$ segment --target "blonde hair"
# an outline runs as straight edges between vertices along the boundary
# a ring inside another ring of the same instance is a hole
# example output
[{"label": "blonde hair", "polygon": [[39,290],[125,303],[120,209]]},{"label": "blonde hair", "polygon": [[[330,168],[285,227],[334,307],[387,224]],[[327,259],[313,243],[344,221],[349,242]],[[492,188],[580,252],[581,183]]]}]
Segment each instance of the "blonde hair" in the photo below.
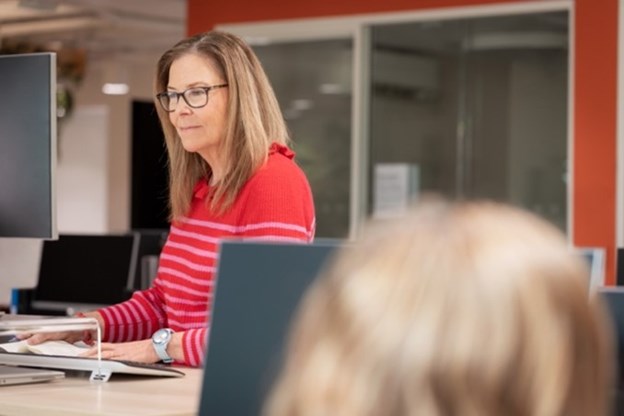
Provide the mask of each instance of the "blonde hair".
[{"label": "blonde hair", "polygon": [[[224,175],[213,196],[210,208],[222,213],[231,206],[242,187],[256,170],[266,161],[271,142],[286,145],[290,142],[287,129],[275,95],[267,77],[257,57],[248,45],[238,37],[225,32],[211,31],[182,40],[162,55],[158,62],[155,83],[155,93],[167,90],[170,67],[174,61],[187,54],[195,54],[209,58],[228,86],[229,98],[227,109],[226,131],[221,150],[227,163]],[[193,189],[198,179],[211,177],[210,167],[197,153],[189,153],[184,149],[168,114],[156,103],[159,118],[164,132],[169,158],[169,175],[171,219],[177,219],[187,214],[190,207]]]},{"label": "blonde hair", "polygon": [[611,336],[602,304],[595,298],[588,302],[587,271],[582,261],[572,254],[558,230],[534,216],[514,208],[487,202],[451,204],[430,200],[417,206],[407,217],[390,224],[372,225],[360,243],[343,251],[306,296],[295,323],[284,368],[264,411],[267,416],[373,415],[540,416],[606,415],[610,390],[612,355]]}]

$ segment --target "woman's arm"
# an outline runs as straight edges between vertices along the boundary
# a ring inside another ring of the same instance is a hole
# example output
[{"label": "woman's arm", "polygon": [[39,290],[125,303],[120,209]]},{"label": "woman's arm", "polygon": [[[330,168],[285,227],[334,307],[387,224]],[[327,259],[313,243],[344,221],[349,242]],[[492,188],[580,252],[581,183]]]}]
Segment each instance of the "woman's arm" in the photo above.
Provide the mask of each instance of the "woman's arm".
[{"label": "woman's arm", "polygon": [[[173,358],[175,362],[193,367],[199,367],[203,362],[205,351],[206,337],[206,331],[205,327],[181,332],[173,333],[166,350],[168,355]],[[106,359],[125,360],[147,363],[155,363],[161,361],[153,346],[151,339],[138,341],[121,343],[103,343],[101,348],[102,352],[102,358]],[[97,348],[93,347],[82,356],[91,357],[97,357]]]}]

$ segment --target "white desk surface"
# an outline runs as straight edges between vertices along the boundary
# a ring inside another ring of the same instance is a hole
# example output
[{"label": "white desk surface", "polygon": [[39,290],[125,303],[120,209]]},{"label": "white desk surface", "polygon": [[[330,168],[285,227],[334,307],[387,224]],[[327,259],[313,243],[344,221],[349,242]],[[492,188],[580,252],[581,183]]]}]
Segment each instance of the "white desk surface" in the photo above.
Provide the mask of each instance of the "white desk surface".
[{"label": "white desk surface", "polygon": [[68,372],[65,379],[42,383],[0,386],[0,415],[5,416],[36,416],[40,415],[51,416],[106,415],[151,416],[166,415],[171,416],[198,415],[203,369],[178,368],[185,373],[184,377],[175,378],[131,376],[120,374],[113,374],[108,382],[90,382],[86,372]]}]

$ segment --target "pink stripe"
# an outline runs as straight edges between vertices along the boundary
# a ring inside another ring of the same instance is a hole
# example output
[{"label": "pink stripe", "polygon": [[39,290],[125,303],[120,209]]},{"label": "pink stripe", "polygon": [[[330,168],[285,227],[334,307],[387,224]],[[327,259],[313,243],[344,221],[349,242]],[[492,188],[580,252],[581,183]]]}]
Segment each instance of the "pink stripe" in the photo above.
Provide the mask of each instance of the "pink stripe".
[{"label": "pink stripe", "polygon": [[202,272],[214,272],[214,267],[204,265],[193,262],[178,256],[163,253],[160,257],[160,259],[168,260],[185,266],[194,270]]},{"label": "pink stripe", "polygon": [[218,244],[219,238],[212,237],[197,233],[183,230],[177,227],[173,226],[171,228],[171,234],[191,238],[202,241],[211,243]]},{"label": "pink stripe", "polygon": [[202,331],[195,331],[194,338],[195,366],[198,366],[202,361],[203,351],[201,339],[201,332],[204,332]]},{"label": "pink stripe", "polygon": [[126,332],[124,339],[126,341],[132,341],[136,340],[134,337],[134,332],[135,326],[132,322],[131,313],[126,303],[122,303],[117,306],[119,306],[119,310],[125,320],[125,324]]},{"label": "pink stripe", "polygon": [[198,349],[200,354],[198,362],[198,365],[202,365],[205,359],[207,348],[206,350],[207,344],[207,335],[208,331],[209,330],[205,329],[204,330],[198,331]]},{"label": "pink stripe", "polygon": [[185,360],[185,364],[189,365],[190,366],[196,366],[193,359],[192,354],[192,334],[189,330],[184,333],[183,340],[183,348]]},{"label": "pink stripe", "polygon": [[[190,282],[199,286],[204,286],[208,288],[213,286],[213,282],[204,278],[196,278],[178,270],[166,267],[161,267],[160,269],[161,273],[170,275],[175,276]],[[160,282],[163,284],[163,281]]]},{"label": "pink stripe", "polygon": [[[140,321],[151,321],[152,319],[147,312],[144,307],[141,303],[133,299],[129,302],[128,302],[137,312],[139,316],[137,319]],[[141,298],[146,301],[147,301],[141,292]]]},{"label": "pink stripe", "polygon": [[117,310],[117,306],[115,306],[110,308],[111,313],[114,317],[116,324],[112,329],[116,331],[111,333],[111,341],[114,342],[120,342],[121,340],[121,329],[122,321],[118,311]]},{"label": "pink stripe", "polygon": [[210,250],[204,250],[198,249],[192,246],[185,244],[173,242],[168,242],[166,247],[171,247],[179,249],[196,255],[201,257],[216,258],[217,256],[215,252]]},{"label": "pink stripe", "polygon": [[183,330],[199,329],[205,327],[206,323],[204,319],[199,320],[195,322],[191,322],[185,321],[183,322],[176,319],[170,318],[169,321],[169,326],[173,328],[178,328],[178,331]]},{"label": "pink stripe", "polygon": [[106,323],[105,334],[103,334],[104,340],[110,342],[111,338],[112,340],[111,334],[113,333],[113,329],[115,324],[111,315],[109,308],[103,308],[105,309],[100,309],[99,311],[102,315]]},{"label": "pink stripe", "polygon": [[167,303],[172,304],[176,304],[192,306],[206,306],[209,299],[212,299],[212,294],[208,293],[205,300],[191,300],[184,298],[177,297],[170,294],[165,294],[166,299]]},{"label": "pink stripe", "polygon": [[132,302],[126,302],[128,309],[134,318],[135,326],[137,330],[137,340],[141,340],[146,338],[144,333],[145,327],[145,322],[141,318],[139,311],[136,305]]},{"label": "pink stripe", "polygon": [[162,285],[170,289],[175,289],[181,292],[194,295],[197,296],[205,296],[207,292],[198,290],[190,289],[183,285],[173,283],[165,281],[164,282],[163,280]]},{"label": "pink stripe", "polygon": [[274,235],[262,235],[264,236],[246,237],[242,240],[247,241],[276,241],[293,242],[297,242],[302,243],[308,241],[308,236],[302,238],[296,237],[290,237]]},{"label": "pink stripe", "polygon": [[197,330],[189,330],[187,333],[189,338],[186,343],[185,348],[188,352],[189,364],[193,366],[199,366],[203,360],[204,350],[202,340],[205,337],[206,329],[199,329]]},{"label": "pink stripe", "polygon": [[261,223],[251,224],[245,226],[241,226],[241,233],[250,230],[254,230],[268,228],[274,228],[287,230],[300,232],[307,236],[309,232],[305,227],[299,225],[279,222],[265,222]]},{"label": "pink stripe", "polygon": [[[132,299],[131,301],[142,316],[145,321],[151,326],[152,319],[145,308],[144,305],[136,300]],[[138,292],[135,296],[139,297],[149,304],[151,304],[151,302],[147,297],[144,292]],[[158,319],[157,315],[155,319]],[[153,306],[151,309],[153,310]],[[158,315],[157,313],[154,314]]]},{"label": "pink stripe", "polygon": [[197,331],[193,331],[191,333],[189,349],[190,348],[190,354],[191,361],[193,366],[197,367],[199,364],[197,348]]},{"label": "pink stripe", "polygon": [[160,322],[166,322],[166,316],[163,310],[156,306],[161,304],[160,303],[152,291],[150,291],[146,293],[146,298],[148,301],[152,310],[155,314],[157,316],[157,320]]},{"label": "pink stripe", "polygon": [[[142,320],[143,324],[139,326],[139,335],[138,339],[143,339],[147,338],[153,334],[155,330],[153,320],[148,313],[143,304],[133,299],[128,302],[128,307],[138,315],[141,315],[137,319],[138,323]],[[154,312],[154,315],[156,315],[156,319],[164,326],[162,320],[158,319],[158,310],[154,306],[152,302],[145,296],[141,297],[150,305],[150,309]],[[144,295],[146,292],[140,292],[139,295]]]},{"label": "pink stripe", "polygon": [[[171,306],[167,306],[166,310],[169,315],[174,315],[178,317],[200,318],[204,318],[204,321],[207,313],[207,310],[201,311],[194,311],[182,310],[174,308]],[[170,319],[171,321],[171,316]]]},{"label": "pink stripe", "polygon": [[237,234],[245,232],[249,230],[253,230],[267,228],[273,228],[297,231],[302,233],[307,236],[310,232],[305,227],[295,224],[279,222],[264,222],[251,224],[240,226],[235,226],[224,224],[187,218],[186,217],[181,220],[181,222],[202,227],[222,230]]}]

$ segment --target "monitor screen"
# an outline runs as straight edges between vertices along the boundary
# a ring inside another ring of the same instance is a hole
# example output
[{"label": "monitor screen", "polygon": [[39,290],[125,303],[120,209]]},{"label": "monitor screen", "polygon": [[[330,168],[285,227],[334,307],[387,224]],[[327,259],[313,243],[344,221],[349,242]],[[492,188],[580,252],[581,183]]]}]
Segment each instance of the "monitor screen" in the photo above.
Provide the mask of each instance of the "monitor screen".
[{"label": "monitor screen", "polygon": [[0,55],[0,151],[0,223],[0,238],[7,237],[54,239],[57,237],[55,203],[56,125],[56,55],[52,53],[38,53],[34,54]]},{"label": "monitor screen", "polygon": [[124,235],[71,235],[61,234],[57,241],[44,241],[42,249],[38,282],[33,294],[32,307],[36,310],[65,311],[89,310],[121,302],[129,298],[128,282],[134,277],[138,244],[136,233]]}]

